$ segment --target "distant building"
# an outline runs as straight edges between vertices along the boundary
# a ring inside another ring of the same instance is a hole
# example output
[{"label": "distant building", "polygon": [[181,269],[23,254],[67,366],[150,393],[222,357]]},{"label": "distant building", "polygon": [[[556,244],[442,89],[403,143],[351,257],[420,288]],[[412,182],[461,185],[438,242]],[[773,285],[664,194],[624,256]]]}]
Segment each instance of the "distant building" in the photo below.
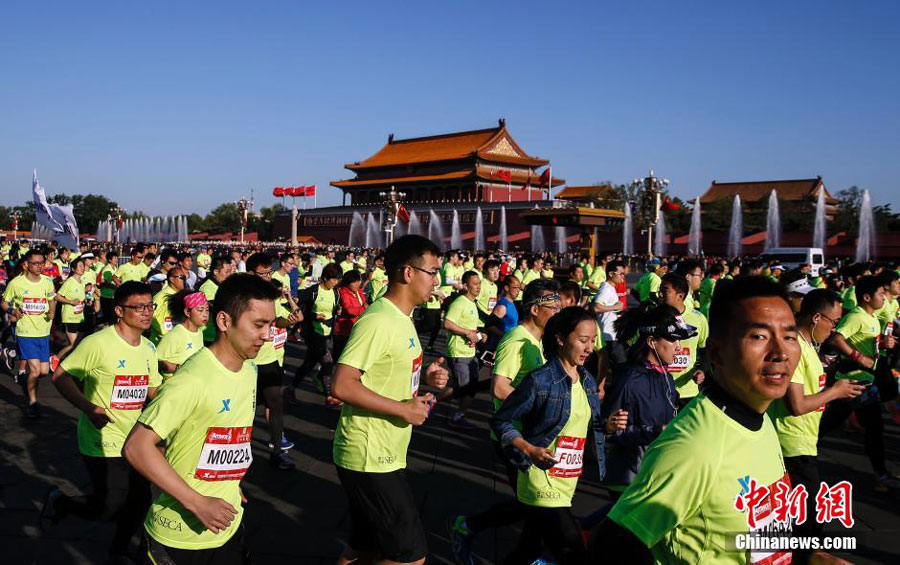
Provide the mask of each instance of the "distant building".
[{"label": "distant building", "polygon": [[[548,196],[553,187],[564,185],[565,180],[548,173],[549,160],[530,155],[514,140],[501,119],[497,127],[399,140],[391,134],[383,147],[366,159],[346,164],[345,168],[353,172],[354,178],[329,183],[343,192],[343,205],[299,211],[298,234],[312,236],[324,243],[348,244],[354,213],[366,217],[371,213],[377,222],[382,208],[382,193],[395,189],[406,194],[404,205],[408,211],[415,212],[423,231],[427,234],[433,211],[440,222],[445,238],[444,245],[449,246],[453,213],[457,211],[464,249],[473,246],[477,210],[481,207],[487,246],[491,250],[498,246],[502,212],[505,208],[509,246],[529,249],[531,229],[519,215],[524,210],[553,205]],[[290,211],[276,214],[274,236],[287,239],[291,234]]]},{"label": "distant building", "polygon": [[720,183],[714,180],[707,191],[700,198],[701,205],[705,205],[722,200],[732,201],[735,195],[739,195],[744,209],[750,213],[766,210],[771,191],[776,190],[780,206],[785,205],[814,213],[820,190],[825,192],[826,216],[833,216],[837,211],[836,205],[841,202],[827,191],[821,176],[809,179],[758,181],[748,181]]}]

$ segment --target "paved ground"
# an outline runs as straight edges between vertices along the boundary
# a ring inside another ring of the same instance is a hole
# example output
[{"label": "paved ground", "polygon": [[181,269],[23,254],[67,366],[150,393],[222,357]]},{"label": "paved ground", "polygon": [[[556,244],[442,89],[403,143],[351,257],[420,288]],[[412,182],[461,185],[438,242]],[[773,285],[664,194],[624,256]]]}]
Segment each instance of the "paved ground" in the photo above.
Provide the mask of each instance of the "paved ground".
[{"label": "paved ground", "polygon": [[[103,563],[113,527],[69,518],[49,534],[43,534],[36,528],[39,506],[49,485],[58,483],[66,492],[77,493],[88,485],[78,454],[75,436],[76,413],[46,381],[38,394],[45,409],[39,421],[27,421],[21,408],[21,391],[5,373],[0,376],[0,533],[0,546],[4,551],[0,563],[83,564]],[[262,443],[269,441],[265,428],[254,431],[256,461],[243,483],[249,500],[244,521],[255,563],[267,564],[286,563],[298,564],[333,563],[343,548],[349,525],[345,502],[331,462],[331,444],[338,413],[322,406],[322,398],[306,387],[297,406],[289,406],[286,427],[297,447],[290,453],[298,468],[295,472],[281,473],[269,469]],[[465,434],[445,427],[444,409],[440,405],[428,423],[414,432],[409,454],[409,476],[427,529],[432,563],[450,563],[445,522],[452,513],[478,510],[509,496],[501,465],[494,458],[487,433],[488,395],[481,392],[472,417],[480,429]],[[855,534],[858,539],[858,550],[844,556],[858,563],[900,563],[900,535],[899,494],[881,495],[874,493],[859,434],[840,433],[828,439],[821,455],[824,478],[832,483],[837,477],[849,479],[854,485]],[[499,563],[518,535],[518,528],[510,528],[478,538],[475,551],[483,563]],[[575,513],[582,517],[606,502],[603,489],[592,478],[582,478],[575,500]],[[900,427],[887,423],[887,453],[889,464],[896,464],[900,450]],[[289,343],[290,365],[300,354],[300,348]]]}]

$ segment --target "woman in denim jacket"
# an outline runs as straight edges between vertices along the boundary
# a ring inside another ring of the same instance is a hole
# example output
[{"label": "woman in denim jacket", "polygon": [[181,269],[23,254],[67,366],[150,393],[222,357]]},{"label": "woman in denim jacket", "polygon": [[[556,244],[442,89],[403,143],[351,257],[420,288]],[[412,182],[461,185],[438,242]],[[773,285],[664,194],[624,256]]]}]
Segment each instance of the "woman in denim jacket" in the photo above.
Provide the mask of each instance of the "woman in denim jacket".
[{"label": "woman in denim jacket", "polygon": [[[517,494],[526,521],[518,545],[504,562],[509,564],[532,563],[540,556],[543,544],[562,565],[585,563],[586,555],[580,529],[571,511],[571,502],[582,468],[584,449],[593,429],[599,426],[601,405],[595,380],[582,366],[592,351],[597,329],[594,317],[578,306],[564,309],[549,321],[542,340],[548,362],[524,378],[491,419],[491,427],[500,440],[504,452],[518,469]],[[603,453],[603,433],[594,434],[598,455]],[[620,425],[619,419],[611,419],[610,427]]]}]

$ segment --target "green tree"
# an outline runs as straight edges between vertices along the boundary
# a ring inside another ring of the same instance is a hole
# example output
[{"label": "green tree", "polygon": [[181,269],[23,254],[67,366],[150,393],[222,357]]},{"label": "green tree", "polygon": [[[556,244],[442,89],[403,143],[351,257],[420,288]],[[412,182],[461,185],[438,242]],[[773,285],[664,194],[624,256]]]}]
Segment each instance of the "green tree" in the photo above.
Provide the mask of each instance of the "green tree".
[{"label": "green tree", "polygon": [[223,203],[211,211],[205,218],[206,230],[212,233],[239,232],[240,228],[240,222],[236,203]]}]

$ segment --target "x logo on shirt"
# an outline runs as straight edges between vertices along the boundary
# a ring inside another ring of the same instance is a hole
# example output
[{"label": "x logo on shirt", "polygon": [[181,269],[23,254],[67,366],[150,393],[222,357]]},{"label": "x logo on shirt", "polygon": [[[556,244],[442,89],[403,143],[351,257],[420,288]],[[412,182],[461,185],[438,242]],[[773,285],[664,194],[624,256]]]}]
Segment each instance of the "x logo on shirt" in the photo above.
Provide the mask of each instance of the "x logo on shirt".
[{"label": "x logo on shirt", "polygon": [[188,342],[187,345],[187,349],[191,349],[193,348],[193,344],[192,342]]},{"label": "x logo on shirt", "polygon": [[416,345],[415,338],[409,338],[409,345],[408,349],[416,348],[415,347]]},{"label": "x logo on shirt", "polygon": [[230,411],[230,399],[223,399],[222,402],[223,402],[223,406],[221,410],[217,413],[219,414]]},{"label": "x logo on shirt", "polygon": [[126,360],[119,360],[118,363],[118,368],[125,368]]}]

